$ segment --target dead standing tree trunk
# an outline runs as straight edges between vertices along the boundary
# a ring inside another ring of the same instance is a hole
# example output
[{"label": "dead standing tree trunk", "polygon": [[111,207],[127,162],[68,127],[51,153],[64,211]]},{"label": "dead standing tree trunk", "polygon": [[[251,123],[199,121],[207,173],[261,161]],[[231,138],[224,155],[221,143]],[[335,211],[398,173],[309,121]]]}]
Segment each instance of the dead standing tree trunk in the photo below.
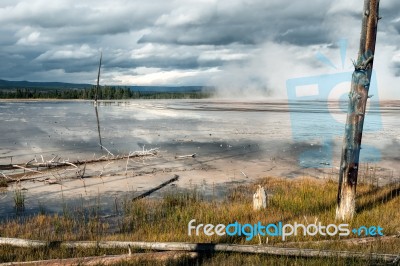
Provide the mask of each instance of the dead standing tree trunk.
[{"label": "dead standing tree trunk", "polygon": [[98,71],[97,83],[95,97],[95,103],[94,101],[96,117],[97,121],[97,125],[99,138],[99,142],[101,149],[103,149],[101,137],[101,133],[100,128],[99,118],[97,106],[98,95],[99,87],[100,72],[101,68],[102,58],[102,52],[101,54]]},{"label": "dead standing tree trunk", "polygon": [[356,190],[362,135],[367,100],[373,65],[378,20],[380,19],[379,14],[379,0],[365,0],[364,5],[362,27],[359,52],[357,62],[354,62],[355,69],[352,76],[351,90],[349,94],[349,102],[348,111],[342,150],[339,178],[339,183],[337,199],[336,219],[343,220],[348,220],[352,219],[355,213],[355,204]]}]

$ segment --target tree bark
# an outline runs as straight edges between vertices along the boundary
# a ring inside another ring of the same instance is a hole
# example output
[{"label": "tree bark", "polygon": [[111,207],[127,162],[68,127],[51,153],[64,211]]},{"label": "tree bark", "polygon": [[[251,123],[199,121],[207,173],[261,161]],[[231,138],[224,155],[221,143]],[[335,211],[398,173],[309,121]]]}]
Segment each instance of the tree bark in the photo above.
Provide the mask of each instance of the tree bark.
[{"label": "tree bark", "polygon": [[351,220],[355,214],[356,206],[355,202],[358,171],[363,127],[369,88],[372,72],[376,40],[377,26],[379,18],[379,0],[364,0],[364,7],[359,52],[357,62],[354,62],[355,69],[352,76],[351,90],[349,94],[349,101],[345,131],[345,136],[343,142],[341,161],[340,165],[339,182],[337,201],[336,219],[341,220]]},{"label": "tree bark", "polygon": [[101,51],[101,56],[100,58],[98,71],[97,82],[96,90],[95,95],[95,102],[96,104],[98,99],[99,83],[100,75],[102,60],[102,53]]},{"label": "tree bark", "polygon": [[102,148],[103,150],[101,135],[100,125],[98,111],[97,106],[99,86],[100,73],[102,60],[102,52],[101,54],[98,71],[97,83],[95,97],[94,106],[95,104],[95,110],[97,122],[97,126],[99,139],[99,143],[102,151]]}]

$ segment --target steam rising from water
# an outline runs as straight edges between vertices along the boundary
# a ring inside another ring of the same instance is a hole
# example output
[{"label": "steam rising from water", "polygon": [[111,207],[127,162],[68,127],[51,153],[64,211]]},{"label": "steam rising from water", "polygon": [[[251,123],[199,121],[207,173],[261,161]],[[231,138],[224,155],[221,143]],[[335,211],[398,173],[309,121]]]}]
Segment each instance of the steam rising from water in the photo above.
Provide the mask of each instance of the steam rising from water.
[{"label": "steam rising from water", "polygon": [[[353,71],[353,67],[351,59],[356,59],[358,43],[353,40],[347,49],[347,58],[345,58],[343,69],[342,65],[339,47],[335,44],[323,45],[317,45],[305,47],[282,43],[268,42],[255,51],[249,56],[249,60],[228,64],[222,67],[220,75],[215,75],[211,82],[217,89],[216,96],[221,98],[256,99],[272,98],[287,99],[286,86],[286,82],[288,79],[322,75]],[[397,77],[393,67],[396,58],[396,47],[388,45],[380,45],[378,41],[376,49],[374,68],[377,75],[379,98],[381,100],[387,100],[400,99],[400,90],[394,85],[398,83],[400,77]],[[317,59],[317,54],[322,54],[328,58],[336,68],[331,65],[325,64]]]}]

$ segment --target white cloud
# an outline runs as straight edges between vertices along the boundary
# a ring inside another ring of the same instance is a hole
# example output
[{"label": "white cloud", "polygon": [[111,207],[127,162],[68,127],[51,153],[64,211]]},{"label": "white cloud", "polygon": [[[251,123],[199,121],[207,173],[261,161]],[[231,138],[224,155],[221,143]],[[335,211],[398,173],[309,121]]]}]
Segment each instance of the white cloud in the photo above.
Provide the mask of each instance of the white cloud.
[{"label": "white cloud", "polygon": [[218,71],[217,69],[199,70],[177,70],[165,71],[158,69],[142,69],[135,75],[120,75],[116,74],[115,79],[120,83],[126,85],[157,85],[161,84],[173,86],[174,85],[185,85],[180,82],[182,79],[195,78],[201,75],[214,73]]},{"label": "white cloud", "polygon": [[38,45],[40,40],[39,38],[40,36],[40,32],[35,31],[31,33],[26,37],[24,37],[18,40],[16,44],[19,45]]},{"label": "white cloud", "polygon": [[94,49],[92,49],[89,45],[85,44],[84,44],[79,47],[75,47],[71,45],[68,45],[64,47],[60,47],[59,49],[53,49],[44,53],[37,57],[37,60],[41,61],[48,60],[54,60],[75,59],[81,59],[90,58],[96,56],[98,56],[99,52],[98,50]]}]

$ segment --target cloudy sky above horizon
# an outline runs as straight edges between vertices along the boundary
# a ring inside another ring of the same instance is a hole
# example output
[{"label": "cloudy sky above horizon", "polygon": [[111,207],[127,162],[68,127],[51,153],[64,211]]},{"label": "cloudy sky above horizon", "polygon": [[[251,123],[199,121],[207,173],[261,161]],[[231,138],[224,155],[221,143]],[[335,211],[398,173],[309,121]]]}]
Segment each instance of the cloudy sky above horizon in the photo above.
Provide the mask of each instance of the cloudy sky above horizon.
[{"label": "cloudy sky above horizon", "polygon": [[[356,56],[361,25],[362,0],[342,0],[334,1],[324,0],[302,1],[280,0],[180,0],[170,1],[116,0],[112,1],[100,0],[75,1],[71,0],[1,0],[0,5],[0,79],[39,81],[57,81],[77,83],[95,83],[99,54],[103,52],[102,84],[129,85],[205,85],[218,87],[222,93],[241,95],[245,93],[284,97],[287,79],[349,71]],[[380,14],[383,18],[378,26],[378,35],[375,65],[381,98],[400,98],[400,88],[395,88],[400,76],[400,0],[381,0]],[[338,44],[339,40],[347,40],[347,51],[343,67]],[[320,59],[322,55],[330,60],[332,64]]]}]

